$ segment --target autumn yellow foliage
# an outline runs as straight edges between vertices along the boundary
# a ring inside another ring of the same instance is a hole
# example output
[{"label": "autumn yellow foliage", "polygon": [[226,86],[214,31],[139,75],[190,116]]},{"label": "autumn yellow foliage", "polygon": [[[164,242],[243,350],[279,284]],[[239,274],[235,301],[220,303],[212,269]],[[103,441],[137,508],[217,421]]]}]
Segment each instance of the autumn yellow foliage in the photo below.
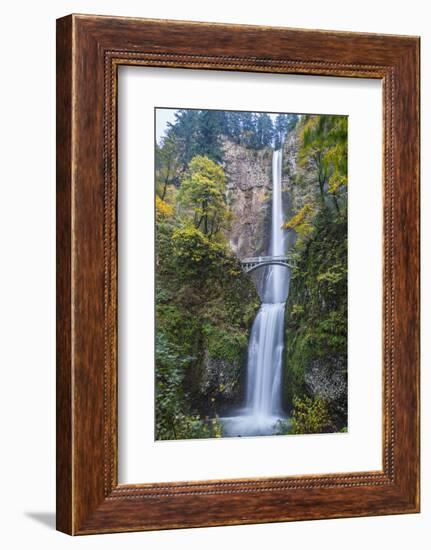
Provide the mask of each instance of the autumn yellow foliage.
[{"label": "autumn yellow foliage", "polygon": [[173,210],[172,206],[167,203],[160,198],[160,197],[156,195],[156,215],[159,217],[168,217],[172,216],[173,212]]},{"label": "autumn yellow foliage", "polygon": [[312,232],[313,228],[312,221],[315,213],[314,209],[313,204],[307,203],[289,220],[283,224],[283,229],[293,229],[299,235],[303,237],[308,235]]}]

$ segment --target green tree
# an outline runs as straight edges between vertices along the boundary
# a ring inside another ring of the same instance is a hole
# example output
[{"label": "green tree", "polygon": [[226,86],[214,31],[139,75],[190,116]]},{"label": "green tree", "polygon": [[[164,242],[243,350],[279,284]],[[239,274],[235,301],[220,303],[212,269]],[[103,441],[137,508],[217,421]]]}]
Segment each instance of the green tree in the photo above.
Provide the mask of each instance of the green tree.
[{"label": "green tree", "polygon": [[261,113],[257,116],[255,141],[254,144],[256,149],[272,146],[274,132],[273,128],[273,124],[270,116],[266,113]]},{"label": "green tree", "polygon": [[223,157],[220,140],[222,135],[227,135],[227,127],[226,114],[224,111],[216,110],[202,110],[199,114],[199,127],[198,138],[200,146],[199,147],[199,155],[206,156],[217,162],[221,162]]},{"label": "green tree", "polygon": [[184,171],[192,158],[197,155],[206,156],[217,162],[223,161],[223,153],[221,141],[222,136],[229,134],[228,114],[224,111],[216,110],[182,109],[175,113],[175,123],[169,124],[168,133],[168,138],[175,141],[178,160],[183,170]]},{"label": "green tree", "polygon": [[226,112],[226,135],[233,141],[238,144],[240,143],[241,139],[242,130],[241,121],[241,113],[234,111]]},{"label": "green tree", "polygon": [[281,113],[277,115],[274,124],[274,146],[276,150],[280,149],[288,133],[293,130],[298,122],[299,118],[297,114],[283,114]]},{"label": "green tree", "polygon": [[256,117],[255,113],[249,112],[240,112],[239,117],[241,125],[241,138],[240,143],[247,147],[252,147],[255,142],[256,128]]},{"label": "green tree", "polygon": [[183,171],[185,170],[189,162],[192,158],[200,153],[199,131],[200,117],[199,118],[200,111],[195,109],[180,109],[175,114],[175,123],[169,124],[168,133],[168,137],[175,140],[177,147],[177,155]]},{"label": "green tree", "polygon": [[328,163],[331,167],[331,175],[329,179],[329,186],[328,191],[335,195],[337,194],[347,186],[347,177],[348,159],[347,148],[348,118],[345,116],[337,116],[333,122],[332,126],[328,134],[328,147],[326,153],[326,158]]},{"label": "green tree", "polygon": [[191,220],[195,227],[210,239],[228,226],[229,215],[224,194],[226,183],[226,177],[222,168],[207,157],[197,156],[190,161],[187,171],[182,179],[178,200],[182,213],[186,220]]},{"label": "green tree", "polygon": [[338,196],[339,192],[347,185],[347,117],[336,115],[306,115],[303,120],[300,133],[300,162],[303,166],[309,164],[315,169],[321,198],[324,201],[325,193],[329,193],[332,197],[335,207],[339,211]]},{"label": "green tree", "polygon": [[167,190],[169,185],[178,183],[178,177],[180,170],[180,165],[178,157],[178,141],[174,134],[163,138],[161,144],[156,146],[156,192],[162,200],[165,200]]},{"label": "green tree", "polygon": [[173,251],[177,260],[177,266],[180,271],[179,274],[183,276],[184,280],[191,279],[201,280],[202,285],[206,285],[211,274],[217,271],[221,265],[225,251],[224,246],[218,243],[213,242],[198,228],[193,225],[188,225],[183,227],[175,229],[172,237]]}]

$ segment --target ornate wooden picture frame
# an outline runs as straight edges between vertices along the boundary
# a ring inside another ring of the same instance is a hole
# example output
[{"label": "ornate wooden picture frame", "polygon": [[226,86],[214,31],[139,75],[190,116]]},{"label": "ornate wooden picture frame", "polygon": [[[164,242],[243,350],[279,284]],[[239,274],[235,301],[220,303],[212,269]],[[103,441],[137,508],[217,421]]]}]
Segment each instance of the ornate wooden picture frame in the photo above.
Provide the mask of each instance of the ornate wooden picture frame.
[{"label": "ornate wooden picture frame", "polygon": [[[390,514],[419,512],[419,38],[415,37],[107,17],[72,15],[57,20],[57,529],[69,534],[83,534]],[[383,209],[383,395],[382,471],[264,478],[125,485],[118,483],[117,390],[117,71],[120,65],[311,75],[381,79],[383,87]]]}]

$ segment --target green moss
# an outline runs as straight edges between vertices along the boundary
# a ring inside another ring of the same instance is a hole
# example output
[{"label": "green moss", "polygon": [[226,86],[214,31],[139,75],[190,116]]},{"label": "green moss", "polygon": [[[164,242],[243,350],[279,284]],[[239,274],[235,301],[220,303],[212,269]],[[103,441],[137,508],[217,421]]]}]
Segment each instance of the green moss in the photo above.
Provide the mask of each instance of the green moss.
[{"label": "green moss", "polygon": [[[294,409],[294,396],[313,396],[306,382],[306,373],[312,368],[326,368],[335,364],[347,377],[347,215],[346,208],[337,214],[325,206],[318,213],[314,221],[315,230],[310,238],[296,249],[296,266],[292,273],[289,296],[286,308],[285,337],[285,373],[284,396],[289,409]],[[337,398],[337,402],[330,404],[329,411],[333,416],[333,422],[338,430],[347,423],[347,395],[342,395]]]},{"label": "green moss", "polygon": [[248,331],[236,329],[225,325],[222,327],[207,324],[203,326],[203,333],[206,338],[206,347],[210,356],[216,359],[226,360],[231,363],[241,360],[241,355],[247,347],[248,337]]}]

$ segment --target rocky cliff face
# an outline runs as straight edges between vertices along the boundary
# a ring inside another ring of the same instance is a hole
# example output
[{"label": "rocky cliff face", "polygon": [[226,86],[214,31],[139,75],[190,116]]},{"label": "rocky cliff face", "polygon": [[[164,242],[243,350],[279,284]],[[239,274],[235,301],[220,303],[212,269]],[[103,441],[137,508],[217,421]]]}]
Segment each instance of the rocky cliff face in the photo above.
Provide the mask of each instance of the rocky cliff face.
[{"label": "rocky cliff face", "polygon": [[289,195],[290,207],[290,214],[294,216],[306,204],[314,201],[317,196],[317,187],[314,180],[313,170],[308,166],[301,166],[298,159],[298,132],[294,130],[288,134],[283,146],[283,185]]},{"label": "rocky cliff face", "polygon": [[225,163],[224,168],[227,178],[227,199],[233,214],[233,223],[228,235],[231,248],[239,258],[264,254],[268,246],[268,233],[266,229],[270,216],[270,201],[272,186],[272,150],[266,149],[255,151],[225,140],[223,146]]},{"label": "rocky cliff face", "polygon": [[[224,169],[227,176],[227,199],[233,214],[233,223],[228,235],[231,248],[238,258],[253,256],[265,255],[269,253],[271,229],[272,171],[273,149],[269,148],[255,151],[225,140],[223,144],[225,162]],[[287,219],[292,215],[291,197],[292,178],[296,171],[296,133],[286,145],[283,151],[283,172],[282,183],[284,210]],[[260,295],[266,273],[266,269],[255,270],[251,276]],[[300,204],[302,199],[298,196],[296,203]],[[293,234],[288,236],[290,241],[294,238]]]},{"label": "rocky cliff face", "polygon": [[[225,162],[224,169],[227,176],[227,199],[234,215],[234,220],[228,236],[231,247],[238,257],[256,256],[268,253],[270,237],[272,186],[272,162],[273,150],[269,148],[255,151],[225,140],[223,144]],[[283,164],[282,183],[284,210],[287,218],[300,210],[305,203],[309,202],[314,194],[314,186],[310,185],[306,173],[298,166],[297,151],[298,134],[294,129],[288,136],[283,147]],[[302,183],[298,185],[299,177]]]}]

